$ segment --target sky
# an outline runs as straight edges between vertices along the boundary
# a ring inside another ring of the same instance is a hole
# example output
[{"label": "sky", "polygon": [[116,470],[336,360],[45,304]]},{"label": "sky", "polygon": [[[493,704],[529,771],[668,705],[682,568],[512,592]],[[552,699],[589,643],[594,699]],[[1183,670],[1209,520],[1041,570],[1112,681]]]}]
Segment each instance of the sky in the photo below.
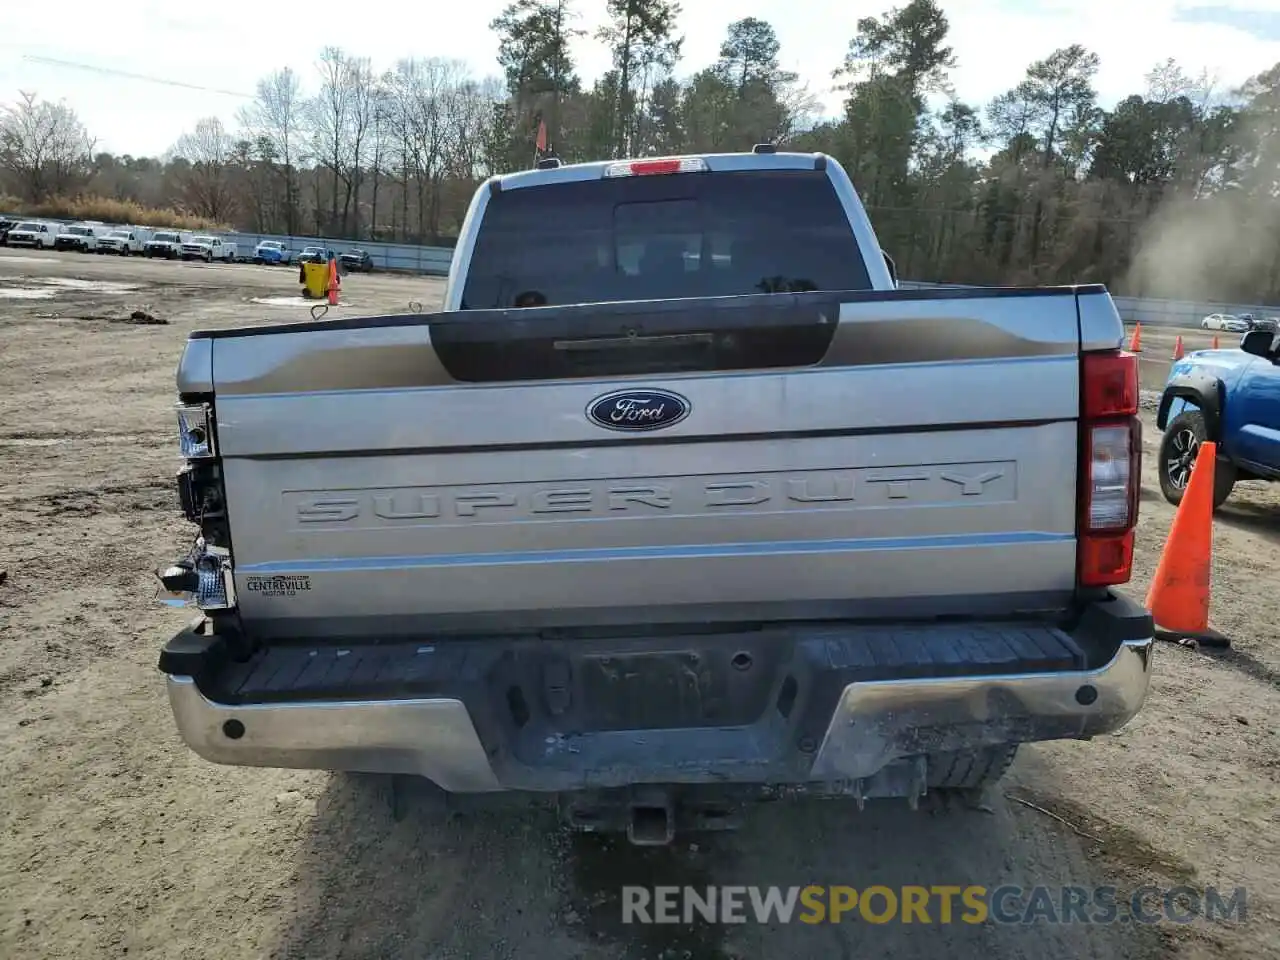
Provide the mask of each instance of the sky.
[{"label": "sky", "polygon": [[[104,151],[159,156],[202,117],[216,114],[231,126],[238,108],[250,100],[260,76],[291,65],[314,90],[316,56],[328,44],[371,58],[376,69],[386,69],[406,55],[464,60],[477,77],[496,74],[496,39],[487,26],[507,0],[389,0],[369,5],[333,0],[251,5],[232,15],[235,5],[183,4],[165,0],[67,0],[46,6],[33,0],[0,0],[0,103],[11,103],[22,90],[72,105]],[[1075,41],[1101,56],[1097,87],[1104,106],[1144,88],[1144,74],[1170,56],[1194,74],[1207,69],[1224,91],[1280,62],[1280,0],[939,0],[951,23],[950,41],[959,62],[952,76],[959,97],[981,105],[1018,82],[1029,63]],[[780,38],[782,66],[799,73],[831,114],[838,112],[841,95],[832,90],[831,70],[840,64],[860,17],[879,14],[906,0],[741,0],[726,6],[707,0],[683,0],[679,27],[686,37],[680,73],[688,74],[714,60],[728,22],[751,15],[771,22]],[[589,81],[609,67],[607,49],[588,35],[573,47],[581,75]],[[592,32],[604,20],[604,0],[576,0],[580,26]],[[194,90],[43,61],[51,59],[205,87]]]}]

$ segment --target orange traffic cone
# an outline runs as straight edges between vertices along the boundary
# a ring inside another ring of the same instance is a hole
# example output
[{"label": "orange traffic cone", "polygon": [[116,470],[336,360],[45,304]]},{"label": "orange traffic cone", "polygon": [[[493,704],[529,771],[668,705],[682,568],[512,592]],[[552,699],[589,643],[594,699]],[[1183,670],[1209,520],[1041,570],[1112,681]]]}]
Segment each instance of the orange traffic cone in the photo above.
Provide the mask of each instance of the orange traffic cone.
[{"label": "orange traffic cone", "polygon": [[1214,335],[1212,339],[1212,349],[1219,349],[1219,335]]},{"label": "orange traffic cone", "polygon": [[1141,323],[1137,322],[1128,348],[1130,352],[1135,353],[1141,352]]},{"label": "orange traffic cone", "polygon": [[329,263],[328,292],[328,305],[333,306],[338,305],[338,299],[340,283],[338,278],[337,265],[336,260],[330,258]]},{"label": "orange traffic cone", "polygon": [[1156,625],[1155,636],[1183,645],[1204,644],[1209,646],[1228,647],[1231,641],[1209,628],[1208,619],[1211,590],[1213,519],[1213,495],[1216,453],[1216,443],[1208,441],[1201,444],[1188,484],[1177,510],[1146,599]]},{"label": "orange traffic cone", "polygon": [[1184,353],[1183,341],[1180,334],[1176,338],[1172,360],[1176,361],[1182,358]]}]

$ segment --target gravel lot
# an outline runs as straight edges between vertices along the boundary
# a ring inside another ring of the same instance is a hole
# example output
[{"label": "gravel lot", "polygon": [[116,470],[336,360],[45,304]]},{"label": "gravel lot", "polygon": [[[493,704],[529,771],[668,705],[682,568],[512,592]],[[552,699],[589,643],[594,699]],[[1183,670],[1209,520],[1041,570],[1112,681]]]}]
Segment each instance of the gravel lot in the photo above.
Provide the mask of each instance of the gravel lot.
[{"label": "gravel lot", "polygon": [[[161,641],[190,616],[155,603],[151,570],[176,556],[190,538],[173,491],[172,373],[184,338],[194,328],[304,317],[306,308],[250,302],[296,295],[296,273],[280,268],[125,261],[72,255],[0,253],[0,570],[0,728],[5,749],[0,757],[0,956],[24,960],[115,957],[231,958],[677,958],[858,956],[1020,959],[1280,957],[1280,659],[1273,628],[1280,618],[1280,497],[1274,488],[1244,483],[1221,515],[1215,542],[1215,625],[1236,640],[1226,655],[1161,647],[1152,696],[1139,720],[1115,737],[1024,749],[1007,783],[980,809],[911,813],[904,805],[781,805],[757,811],[741,833],[653,850],[563,836],[547,813],[486,814],[442,827],[417,812],[395,822],[378,792],[350,778],[317,773],[221,768],[198,759],[177,740],[155,660]],[[632,927],[620,924],[619,888],[624,883],[661,884],[1068,884],[1247,887],[1247,922],[1098,926],[892,925]],[[374,275],[347,277],[340,316],[437,305],[439,280]],[[1152,472],[1158,434],[1150,422],[1135,593],[1144,592],[1171,517]],[[1158,389],[1173,346],[1169,331],[1144,329],[1144,386]],[[169,320],[158,326],[115,322],[135,309]],[[1195,330],[1184,335],[1188,348],[1209,342]]]}]

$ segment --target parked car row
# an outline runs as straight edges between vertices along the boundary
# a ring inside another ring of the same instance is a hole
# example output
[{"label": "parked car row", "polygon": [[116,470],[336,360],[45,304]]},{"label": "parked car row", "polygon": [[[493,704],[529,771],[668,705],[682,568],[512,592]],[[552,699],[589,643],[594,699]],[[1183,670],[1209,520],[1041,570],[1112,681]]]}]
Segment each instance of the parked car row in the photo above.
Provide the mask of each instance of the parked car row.
[{"label": "parked car row", "polygon": [[1244,313],[1239,315],[1216,313],[1204,317],[1201,322],[1202,329],[1215,330],[1231,333],[1246,333],[1252,330],[1266,330],[1275,333],[1280,326],[1280,318],[1272,317],[1257,317],[1251,313]]},{"label": "parked car row", "polygon": [[0,245],[6,246],[128,256],[143,254],[152,234],[150,228],[124,225],[115,225],[92,221],[67,224],[46,221],[0,218]]},{"label": "parked car row", "polygon": [[144,227],[86,222],[62,224],[30,220],[10,223],[4,231],[4,243],[8,246],[127,256],[138,255],[171,259],[235,262],[239,259],[235,243],[211,234],[191,234],[175,230],[154,230]]},{"label": "parked car row", "polygon": [[336,259],[344,272],[372,272],[374,268],[372,257],[366,250],[354,249],[338,254],[332,249],[314,245],[305,247],[295,255],[281,241],[263,240],[255,247],[252,258],[255,263],[267,265],[286,265],[309,262],[318,263]]},{"label": "parked car row", "polygon": [[205,234],[192,235],[176,230],[159,230],[149,235],[140,252],[146,257],[185,260],[202,260],[206,262],[220,261],[231,263],[238,261],[236,244],[213,235]]},{"label": "parked car row", "polygon": [[0,216],[0,246],[22,247],[126,256],[141,255],[150,258],[231,262],[251,261],[265,265],[291,265],[303,262],[325,262],[335,258],[344,272],[372,272],[374,268],[372,256],[366,250],[354,249],[338,254],[334,250],[311,245],[294,255],[281,241],[265,240],[257,244],[250,253],[238,249],[236,243],[212,234],[193,234],[187,231],[158,229],[88,221],[68,224]]}]

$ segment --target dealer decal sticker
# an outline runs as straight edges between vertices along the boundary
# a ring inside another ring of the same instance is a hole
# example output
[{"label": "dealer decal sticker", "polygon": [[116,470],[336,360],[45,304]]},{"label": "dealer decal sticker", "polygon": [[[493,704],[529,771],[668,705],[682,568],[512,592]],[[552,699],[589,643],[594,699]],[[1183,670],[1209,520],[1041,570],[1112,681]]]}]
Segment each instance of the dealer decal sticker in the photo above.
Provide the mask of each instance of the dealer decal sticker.
[{"label": "dealer decal sticker", "polygon": [[306,575],[275,575],[273,576],[250,576],[246,578],[245,585],[247,592],[266,598],[293,597],[300,592],[311,591],[311,578]]}]

